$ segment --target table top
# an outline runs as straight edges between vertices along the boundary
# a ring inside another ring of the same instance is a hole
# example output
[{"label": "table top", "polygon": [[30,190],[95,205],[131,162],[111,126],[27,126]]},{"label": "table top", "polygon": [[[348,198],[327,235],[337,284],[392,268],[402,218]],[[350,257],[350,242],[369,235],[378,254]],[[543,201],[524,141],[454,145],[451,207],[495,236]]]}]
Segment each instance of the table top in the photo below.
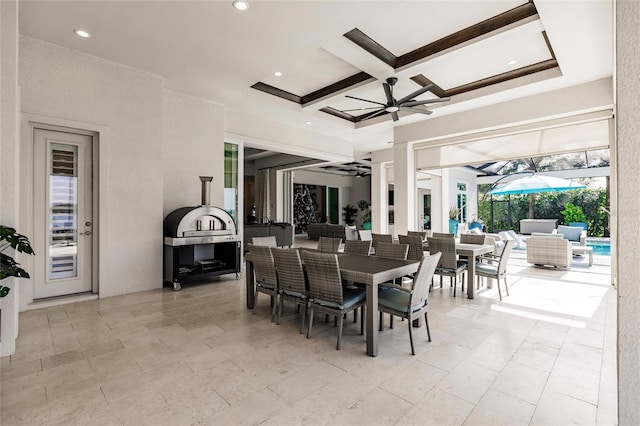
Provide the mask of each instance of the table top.
[{"label": "table top", "polygon": [[[415,273],[419,266],[419,262],[414,260],[405,260],[389,259],[380,257],[341,253],[337,253],[339,267],[342,278],[348,280],[364,284],[370,284],[372,285],[386,282],[398,277]],[[245,259],[248,263],[252,261],[250,253],[246,253]],[[315,249],[307,249],[310,251],[318,251]],[[308,250],[303,247],[302,250]]]},{"label": "table top", "polygon": [[338,262],[342,278],[345,279],[365,284],[377,284],[388,281],[398,277],[415,273],[419,266],[419,262],[414,260],[405,260],[389,259],[380,257],[349,254],[338,254]]},{"label": "table top", "polygon": [[495,248],[494,245],[485,245],[465,243],[456,243],[456,250],[457,254],[464,256],[468,255],[475,256],[479,255],[493,252]]}]

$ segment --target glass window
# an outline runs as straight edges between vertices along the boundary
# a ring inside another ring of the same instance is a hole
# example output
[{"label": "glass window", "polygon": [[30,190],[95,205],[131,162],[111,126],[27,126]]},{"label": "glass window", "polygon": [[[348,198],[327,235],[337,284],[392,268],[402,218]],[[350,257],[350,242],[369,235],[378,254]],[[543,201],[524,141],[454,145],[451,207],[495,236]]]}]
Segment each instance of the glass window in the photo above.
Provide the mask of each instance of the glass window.
[{"label": "glass window", "polygon": [[467,222],[468,213],[467,206],[467,185],[464,183],[457,183],[457,206],[459,210],[458,221],[462,223]]},{"label": "glass window", "polygon": [[237,213],[238,215],[238,145],[231,143],[224,143],[224,208],[234,219],[238,223]]}]

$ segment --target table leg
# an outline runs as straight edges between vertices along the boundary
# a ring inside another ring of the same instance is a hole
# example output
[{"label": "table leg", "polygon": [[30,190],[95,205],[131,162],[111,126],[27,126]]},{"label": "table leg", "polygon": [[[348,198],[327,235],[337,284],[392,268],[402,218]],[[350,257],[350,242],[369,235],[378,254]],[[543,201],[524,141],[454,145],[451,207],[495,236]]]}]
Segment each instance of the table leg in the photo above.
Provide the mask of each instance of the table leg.
[{"label": "table leg", "polygon": [[469,255],[467,265],[467,293],[469,299],[474,299],[474,295],[475,287],[474,283],[475,273],[475,257]]},{"label": "table leg", "polygon": [[248,309],[253,309],[254,303],[254,270],[252,262],[246,261],[245,281],[246,285],[246,304]]},{"label": "table leg", "polygon": [[377,339],[378,329],[378,285],[372,285],[368,284],[366,287],[366,328],[365,332],[366,336],[366,345],[367,355],[374,357],[378,355],[378,343]]}]

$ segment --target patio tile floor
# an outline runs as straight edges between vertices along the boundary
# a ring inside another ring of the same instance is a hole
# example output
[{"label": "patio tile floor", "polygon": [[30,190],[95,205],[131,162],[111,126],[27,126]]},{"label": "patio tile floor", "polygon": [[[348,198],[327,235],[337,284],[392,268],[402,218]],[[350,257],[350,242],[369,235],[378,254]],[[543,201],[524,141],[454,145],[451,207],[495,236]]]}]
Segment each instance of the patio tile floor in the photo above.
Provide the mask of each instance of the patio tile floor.
[{"label": "patio tile floor", "polygon": [[577,258],[570,270],[547,270],[528,266],[524,252],[515,251],[509,266],[510,295],[499,303],[496,289],[481,288],[474,300],[453,296],[448,283],[430,293],[430,324],[433,341],[427,343],[425,329],[415,330],[416,356],[411,356],[406,323],[397,320],[395,329],[386,328],[380,335],[378,358],[367,357],[358,324],[346,321],[342,349],[335,351],[336,329],[317,316],[311,340],[298,333],[299,319],[293,307],[286,304],[281,326],[271,323],[268,298],[262,298],[256,316],[246,309],[244,282],[230,275],[209,284],[185,286],[181,292],[162,289],[29,311],[20,314],[20,335],[15,356],[1,359],[0,403],[2,425],[65,424],[187,425],[192,424],[415,424],[513,425],[616,424],[616,291],[610,284],[609,259],[597,255],[591,268],[585,258]]}]

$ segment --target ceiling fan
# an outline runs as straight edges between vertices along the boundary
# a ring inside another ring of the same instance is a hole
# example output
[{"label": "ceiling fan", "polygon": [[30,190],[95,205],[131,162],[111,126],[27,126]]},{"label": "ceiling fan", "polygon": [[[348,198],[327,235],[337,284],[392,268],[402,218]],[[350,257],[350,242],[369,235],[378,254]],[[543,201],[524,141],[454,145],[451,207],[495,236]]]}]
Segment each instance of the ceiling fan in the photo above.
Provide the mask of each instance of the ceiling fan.
[{"label": "ceiling fan", "polygon": [[374,107],[345,110],[342,112],[356,111],[360,111],[368,109],[378,109],[361,120],[367,120],[389,112],[394,122],[399,120],[398,111],[405,111],[414,113],[431,114],[432,111],[418,107],[428,104],[449,101],[449,97],[425,100],[419,101],[414,98],[432,89],[435,85],[429,84],[398,100],[393,97],[393,88],[398,80],[396,77],[390,77],[382,84],[387,99],[387,103],[383,103],[369,100],[347,95],[346,97],[375,104],[379,105]]},{"label": "ceiling fan", "polygon": [[357,170],[355,175],[353,177],[360,178],[364,177],[368,175],[366,171],[364,172],[360,171],[360,166],[357,166]]}]

